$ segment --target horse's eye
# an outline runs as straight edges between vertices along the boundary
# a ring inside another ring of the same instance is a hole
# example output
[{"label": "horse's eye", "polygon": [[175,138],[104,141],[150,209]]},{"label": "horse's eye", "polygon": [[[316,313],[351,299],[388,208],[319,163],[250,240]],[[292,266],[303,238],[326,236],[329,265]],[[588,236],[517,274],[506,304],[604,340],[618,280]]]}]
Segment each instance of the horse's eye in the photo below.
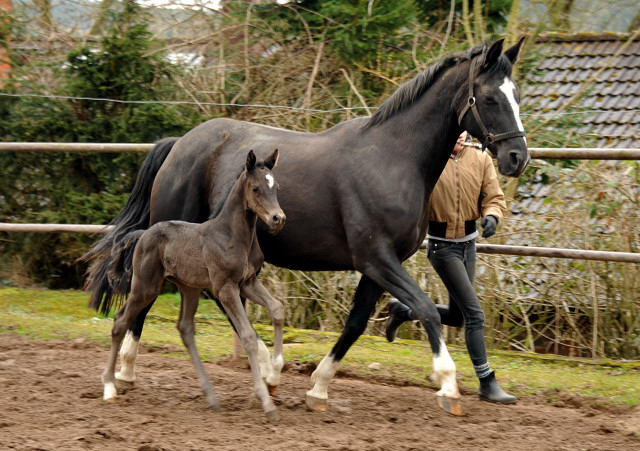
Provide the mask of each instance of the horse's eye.
[{"label": "horse's eye", "polygon": [[485,98],[485,102],[489,104],[495,104],[497,103],[496,99],[492,96],[488,96]]},{"label": "horse's eye", "polygon": [[253,187],[252,191],[257,194],[259,192],[259,188],[257,187]]}]

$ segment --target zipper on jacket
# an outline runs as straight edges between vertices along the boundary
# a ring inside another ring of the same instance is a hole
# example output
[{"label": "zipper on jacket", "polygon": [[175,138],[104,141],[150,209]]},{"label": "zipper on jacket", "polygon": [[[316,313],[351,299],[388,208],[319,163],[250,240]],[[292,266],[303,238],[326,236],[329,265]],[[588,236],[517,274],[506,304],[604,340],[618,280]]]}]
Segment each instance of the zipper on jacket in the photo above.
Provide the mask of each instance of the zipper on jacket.
[{"label": "zipper on jacket", "polygon": [[454,155],[454,162],[456,163],[455,168],[456,199],[456,203],[454,212],[455,216],[454,233],[454,238],[459,238],[457,232],[459,227],[459,223],[460,213],[459,214],[460,206],[460,201],[461,197],[460,190],[460,179],[458,162],[458,155]]}]

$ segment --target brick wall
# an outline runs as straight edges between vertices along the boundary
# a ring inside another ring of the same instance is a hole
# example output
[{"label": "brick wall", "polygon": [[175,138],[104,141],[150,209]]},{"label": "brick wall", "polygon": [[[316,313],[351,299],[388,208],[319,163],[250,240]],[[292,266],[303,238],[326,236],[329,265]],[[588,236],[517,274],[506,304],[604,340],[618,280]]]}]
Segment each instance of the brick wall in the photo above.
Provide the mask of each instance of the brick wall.
[{"label": "brick wall", "polygon": [[[8,54],[6,48],[0,45],[0,79],[4,79],[8,78],[10,67]],[[0,0],[0,9],[7,11],[10,11],[12,8],[12,0]]]}]

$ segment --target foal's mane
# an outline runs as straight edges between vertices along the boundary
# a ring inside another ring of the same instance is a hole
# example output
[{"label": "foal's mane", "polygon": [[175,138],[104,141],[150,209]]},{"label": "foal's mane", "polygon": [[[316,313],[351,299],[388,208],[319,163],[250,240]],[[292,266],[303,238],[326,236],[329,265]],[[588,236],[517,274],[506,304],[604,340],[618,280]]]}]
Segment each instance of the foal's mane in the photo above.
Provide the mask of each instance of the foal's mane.
[{"label": "foal's mane", "polygon": [[488,48],[486,44],[482,44],[471,48],[465,51],[450,54],[435,62],[422,72],[410,80],[401,85],[393,95],[383,102],[379,108],[365,125],[369,129],[385,121],[398,112],[411,105],[427,91],[446,69],[472,59],[483,52]]}]

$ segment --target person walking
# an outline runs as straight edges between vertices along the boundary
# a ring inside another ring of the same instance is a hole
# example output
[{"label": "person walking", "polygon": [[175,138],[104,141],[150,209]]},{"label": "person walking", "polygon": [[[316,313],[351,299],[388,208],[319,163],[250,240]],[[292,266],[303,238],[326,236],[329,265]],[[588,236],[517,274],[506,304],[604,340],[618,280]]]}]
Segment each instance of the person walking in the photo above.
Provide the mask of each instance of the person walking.
[{"label": "person walking", "polygon": [[[488,238],[494,235],[506,209],[506,203],[490,156],[478,149],[463,145],[472,139],[465,130],[459,137],[450,158],[431,195],[430,202],[427,254],[430,262],[449,292],[449,305],[436,304],[442,324],[452,327],[464,327],[466,346],[476,374],[480,382],[479,396],[482,400],[505,404],[514,404],[518,398],[505,392],[496,381],[495,372],[491,370],[486,353],[483,330],[485,318],[481,304],[474,287],[476,256],[475,240],[479,233],[476,227],[476,221],[481,218],[482,238]],[[397,329],[403,322],[414,320],[411,309],[393,297],[389,305],[389,319],[386,326],[386,339],[391,342],[395,339]]]}]

